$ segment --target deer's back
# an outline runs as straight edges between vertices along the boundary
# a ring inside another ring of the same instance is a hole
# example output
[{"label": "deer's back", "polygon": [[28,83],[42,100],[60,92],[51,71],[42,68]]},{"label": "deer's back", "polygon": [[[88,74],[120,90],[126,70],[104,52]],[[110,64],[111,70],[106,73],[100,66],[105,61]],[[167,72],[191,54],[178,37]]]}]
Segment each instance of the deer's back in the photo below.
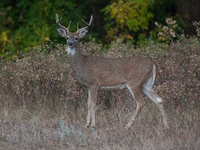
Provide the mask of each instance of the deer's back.
[{"label": "deer's back", "polygon": [[81,82],[92,84],[92,83],[96,84],[100,84],[100,86],[114,86],[122,84],[129,82],[137,82],[136,79],[139,81],[140,80],[146,80],[145,78],[149,76],[152,72],[153,65],[154,63],[151,59],[143,57],[138,56],[134,57],[118,58],[106,58],[86,56],[86,57],[79,63],[85,67],[83,67],[79,69],[82,73],[79,77],[80,82]]}]

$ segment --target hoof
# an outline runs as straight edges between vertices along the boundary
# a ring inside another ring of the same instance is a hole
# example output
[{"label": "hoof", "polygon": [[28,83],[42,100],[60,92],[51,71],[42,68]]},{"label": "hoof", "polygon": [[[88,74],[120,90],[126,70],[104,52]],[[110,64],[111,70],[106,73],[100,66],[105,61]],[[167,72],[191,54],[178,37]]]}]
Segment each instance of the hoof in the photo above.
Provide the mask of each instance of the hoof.
[{"label": "hoof", "polygon": [[89,128],[90,126],[91,125],[87,124],[86,123],[85,128]]},{"label": "hoof", "polygon": [[129,121],[125,128],[128,129],[130,128],[133,122],[132,120],[130,121]]},{"label": "hoof", "polygon": [[130,127],[131,126],[126,126],[125,128],[127,131]]}]

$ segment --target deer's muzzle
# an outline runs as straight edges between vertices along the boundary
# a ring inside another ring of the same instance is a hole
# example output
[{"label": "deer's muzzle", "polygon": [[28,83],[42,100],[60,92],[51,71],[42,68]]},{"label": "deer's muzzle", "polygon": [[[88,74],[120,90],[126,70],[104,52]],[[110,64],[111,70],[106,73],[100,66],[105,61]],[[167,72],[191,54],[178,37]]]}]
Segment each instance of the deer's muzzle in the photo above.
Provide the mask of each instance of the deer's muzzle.
[{"label": "deer's muzzle", "polygon": [[73,42],[68,42],[69,47],[70,46],[73,46]]}]

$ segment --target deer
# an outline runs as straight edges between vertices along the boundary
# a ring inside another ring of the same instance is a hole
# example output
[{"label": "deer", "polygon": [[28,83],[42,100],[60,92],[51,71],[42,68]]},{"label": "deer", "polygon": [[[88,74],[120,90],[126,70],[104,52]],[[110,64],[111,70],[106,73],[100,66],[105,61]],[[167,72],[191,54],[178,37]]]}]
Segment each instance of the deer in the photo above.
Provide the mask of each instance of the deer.
[{"label": "deer", "polygon": [[162,116],[165,128],[169,128],[169,126],[165,112],[163,104],[163,99],[158,95],[157,95],[153,89],[154,83],[156,79],[158,71],[157,64],[149,58],[144,57],[140,56],[129,57],[115,58],[107,58],[92,56],[87,56],[82,54],[79,45],[79,40],[84,37],[88,31],[91,24],[93,20],[92,14],[89,23],[88,23],[82,19],[86,26],[79,29],[79,22],[77,25],[77,31],[73,33],[69,31],[71,20],[67,28],[59,23],[63,18],[59,19],[57,13],[56,15],[57,30],[60,36],[66,38],[67,50],[67,56],[68,62],[70,66],[75,73],[75,75],[80,84],[85,85],[88,89],[88,101],[87,103],[88,107],[86,127],[95,127],[95,115],[98,90],[120,90],[126,88],[129,90],[131,95],[136,102],[137,106],[135,111],[133,115],[130,120],[124,128],[129,129],[133,123],[143,107],[145,106],[145,102],[140,94],[143,93],[146,95],[158,106]]}]

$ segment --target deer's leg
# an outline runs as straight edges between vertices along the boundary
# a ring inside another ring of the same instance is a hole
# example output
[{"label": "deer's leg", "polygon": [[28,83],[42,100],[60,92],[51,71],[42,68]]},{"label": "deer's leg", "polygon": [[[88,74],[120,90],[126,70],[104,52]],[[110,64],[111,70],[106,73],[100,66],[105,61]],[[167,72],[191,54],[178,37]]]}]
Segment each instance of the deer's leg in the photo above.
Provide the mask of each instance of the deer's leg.
[{"label": "deer's leg", "polygon": [[95,127],[95,118],[96,104],[98,89],[98,87],[94,87],[92,88],[91,89],[91,116],[92,114],[91,119],[91,127]]},{"label": "deer's leg", "polygon": [[156,94],[152,87],[151,87],[147,85],[146,84],[143,88],[143,93],[145,94],[152,100],[156,103],[160,110],[162,115],[164,124],[166,128],[169,128],[169,126],[166,115],[165,110],[164,112],[163,100],[160,96]]},{"label": "deer's leg", "polygon": [[95,125],[95,113],[96,107],[97,93],[97,89],[99,88],[95,87],[90,87],[88,90],[88,109],[87,122],[86,127],[89,127],[91,122],[91,127],[94,127]]},{"label": "deer's leg", "polygon": [[140,90],[138,89],[131,88],[131,87],[127,85],[127,87],[129,90],[132,96],[135,100],[137,104],[137,106],[136,110],[134,114],[126,126],[126,129],[130,128],[130,127],[136,118],[137,116],[140,112],[143,107],[144,107],[145,103],[141,96]]},{"label": "deer's leg", "polygon": [[86,127],[89,127],[90,126],[91,116],[91,92],[89,88],[88,91],[88,109],[87,120]]}]

